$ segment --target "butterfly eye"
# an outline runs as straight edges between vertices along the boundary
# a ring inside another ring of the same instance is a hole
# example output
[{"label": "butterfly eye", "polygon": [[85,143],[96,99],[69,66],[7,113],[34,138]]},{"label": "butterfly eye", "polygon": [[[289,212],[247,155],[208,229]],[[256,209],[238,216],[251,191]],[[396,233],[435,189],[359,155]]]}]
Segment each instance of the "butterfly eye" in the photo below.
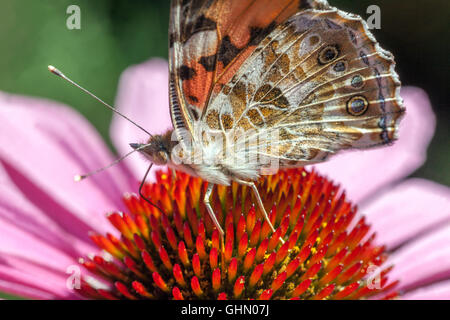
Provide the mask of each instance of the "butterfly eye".
[{"label": "butterfly eye", "polygon": [[318,60],[319,64],[324,65],[331,62],[337,58],[339,54],[338,46],[336,45],[332,46],[328,46],[321,50],[321,51],[319,54]]},{"label": "butterfly eye", "polygon": [[347,112],[354,116],[359,116],[365,113],[367,110],[369,106],[369,102],[367,100],[364,96],[354,96],[354,97],[350,99],[347,103]]}]

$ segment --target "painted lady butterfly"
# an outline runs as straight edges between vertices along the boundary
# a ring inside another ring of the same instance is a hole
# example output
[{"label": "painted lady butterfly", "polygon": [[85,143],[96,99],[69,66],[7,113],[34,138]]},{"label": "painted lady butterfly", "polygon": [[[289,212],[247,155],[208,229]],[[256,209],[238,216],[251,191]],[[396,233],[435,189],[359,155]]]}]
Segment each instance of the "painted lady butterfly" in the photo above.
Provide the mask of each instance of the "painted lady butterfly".
[{"label": "painted lady butterfly", "polygon": [[[400,96],[400,81],[394,70],[395,63],[391,54],[380,47],[361,18],[332,7],[324,0],[173,0],[171,8],[170,33],[170,108],[174,130],[162,135],[152,136],[146,144],[130,144],[156,164],[164,164],[200,177],[209,183],[204,199],[210,215],[222,236],[223,230],[208,202],[215,184],[229,185],[233,181],[251,187],[262,213],[270,224],[254,182],[266,167],[259,161],[247,161],[264,156],[272,164],[276,161],[279,168],[298,167],[324,160],[341,149],[366,148],[389,144],[395,139],[398,121],[404,110]],[[268,139],[276,133],[277,140]],[[225,148],[233,152],[222,152]]]}]

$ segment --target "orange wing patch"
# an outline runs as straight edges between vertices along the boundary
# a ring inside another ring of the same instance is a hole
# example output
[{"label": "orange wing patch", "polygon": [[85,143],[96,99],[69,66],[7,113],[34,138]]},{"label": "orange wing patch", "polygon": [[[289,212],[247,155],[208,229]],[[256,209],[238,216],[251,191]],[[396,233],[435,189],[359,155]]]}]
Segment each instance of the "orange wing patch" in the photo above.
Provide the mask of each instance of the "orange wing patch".
[{"label": "orange wing patch", "polygon": [[310,0],[238,0],[194,0],[188,1],[178,0],[173,2],[173,6],[181,6],[182,21],[175,21],[174,16],[171,22],[180,23],[179,34],[171,34],[171,43],[177,42],[183,50],[174,63],[173,70],[181,82],[181,98],[201,112],[207,104],[212,91],[218,91],[221,86],[229,81],[233,75],[261,41],[278,25],[300,10],[321,7],[321,2]]}]

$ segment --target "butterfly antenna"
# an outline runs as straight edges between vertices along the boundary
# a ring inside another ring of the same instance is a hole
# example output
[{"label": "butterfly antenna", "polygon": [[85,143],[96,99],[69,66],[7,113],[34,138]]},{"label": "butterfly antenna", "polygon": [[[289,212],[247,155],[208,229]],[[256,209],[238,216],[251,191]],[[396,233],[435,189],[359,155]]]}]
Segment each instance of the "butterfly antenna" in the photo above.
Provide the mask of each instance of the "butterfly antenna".
[{"label": "butterfly antenna", "polygon": [[147,145],[144,144],[130,152],[119,158],[114,161],[108,165],[106,166],[93,171],[82,175],[75,175],[74,178],[75,182],[78,182],[87,178],[91,176],[99,173],[104,171],[117,164],[135,152],[145,148]]},{"label": "butterfly antenna", "polygon": [[149,132],[135,122],[133,121],[110,105],[105,102],[101,99],[86,89],[76,83],[65,75],[58,69],[53,66],[49,65],[48,70],[52,73],[67,81],[73,85],[80,89],[98,101],[118,115],[125,119],[146,133],[150,136],[153,136]]}]

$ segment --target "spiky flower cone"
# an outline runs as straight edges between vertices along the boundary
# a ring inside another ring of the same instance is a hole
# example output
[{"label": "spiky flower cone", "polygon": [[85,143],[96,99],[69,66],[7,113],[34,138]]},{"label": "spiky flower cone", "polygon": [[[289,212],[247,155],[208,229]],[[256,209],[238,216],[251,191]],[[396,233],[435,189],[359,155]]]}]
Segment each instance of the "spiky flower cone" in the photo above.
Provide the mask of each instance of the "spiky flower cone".
[{"label": "spiky flower cone", "polygon": [[[394,297],[395,293],[386,294],[397,282],[388,283],[387,276],[390,268],[378,271],[378,282],[368,278],[370,273],[386,260],[385,248],[373,245],[374,236],[363,218],[353,222],[358,209],[345,199],[345,194],[335,184],[313,172],[302,169],[295,169],[264,177],[258,183],[258,188],[266,208],[271,209],[269,217],[276,230],[274,235],[258,208],[253,205],[256,201],[248,188],[234,183],[231,187],[216,186],[210,202],[225,232],[224,246],[202,202],[207,185],[201,180],[179,172],[173,177],[170,173],[158,172],[156,184],[146,184],[144,194],[164,210],[164,214],[136,195],[128,195],[124,197],[129,213],[112,213],[107,218],[121,234],[119,239],[110,234],[104,235],[92,234],[91,239],[114,258],[108,259],[99,255],[79,261],[89,270],[104,279],[105,287],[85,280],[78,292],[89,298],[124,299],[360,299],[375,295],[386,298]],[[280,237],[285,240],[284,245],[279,241]]]}]

